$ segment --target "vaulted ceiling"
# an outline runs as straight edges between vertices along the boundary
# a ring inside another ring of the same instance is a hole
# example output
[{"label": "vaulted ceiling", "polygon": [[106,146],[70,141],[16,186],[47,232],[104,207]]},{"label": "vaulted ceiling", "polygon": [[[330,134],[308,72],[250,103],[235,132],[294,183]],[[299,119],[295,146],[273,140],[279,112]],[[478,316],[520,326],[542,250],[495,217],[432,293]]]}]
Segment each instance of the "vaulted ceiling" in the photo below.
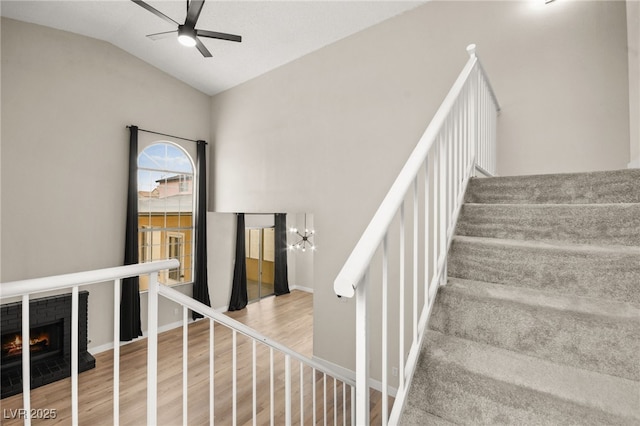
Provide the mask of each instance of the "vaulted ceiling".
[{"label": "vaulted ceiling", "polygon": [[[382,1],[374,0],[340,1],[321,0],[315,1],[297,0],[281,1],[207,0],[195,28],[242,35],[242,43],[203,38],[203,43],[212,54],[212,58],[205,58],[194,48],[183,47],[174,37],[154,41],[145,36],[149,34],[175,30],[175,27],[129,0],[37,1],[13,1],[1,0],[0,11],[2,16],[75,33],[109,42],[209,95],[219,93],[357,32],[416,7],[426,1]],[[187,1],[148,0],[148,4],[181,24],[185,20]]]}]

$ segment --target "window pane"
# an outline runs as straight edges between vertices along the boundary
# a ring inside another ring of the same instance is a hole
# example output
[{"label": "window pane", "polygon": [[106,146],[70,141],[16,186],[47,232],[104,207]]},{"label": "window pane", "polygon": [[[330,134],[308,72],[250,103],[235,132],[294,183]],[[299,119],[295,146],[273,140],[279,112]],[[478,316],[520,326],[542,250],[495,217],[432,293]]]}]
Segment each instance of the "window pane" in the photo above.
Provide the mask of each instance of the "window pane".
[{"label": "window pane", "polygon": [[180,148],[168,143],[158,143],[145,148],[138,157],[138,196],[140,261],[145,262],[164,259],[177,259],[180,263],[180,267],[159,273],[159,282],[169,285],[192,281],[193,223],[194,198],[193,187],[193,164],[189,156]]},{"label": "window pane", "polygon": [[260,249],[260,229],[250,229],[249,231],[250,237],[248,255],[249,258],[255,259],[259,259]]},{"label": "window pane", "polygon": [[275,228],[265,228],[263,236],[263,257],[265,261],[271,262],[275,261]]}]

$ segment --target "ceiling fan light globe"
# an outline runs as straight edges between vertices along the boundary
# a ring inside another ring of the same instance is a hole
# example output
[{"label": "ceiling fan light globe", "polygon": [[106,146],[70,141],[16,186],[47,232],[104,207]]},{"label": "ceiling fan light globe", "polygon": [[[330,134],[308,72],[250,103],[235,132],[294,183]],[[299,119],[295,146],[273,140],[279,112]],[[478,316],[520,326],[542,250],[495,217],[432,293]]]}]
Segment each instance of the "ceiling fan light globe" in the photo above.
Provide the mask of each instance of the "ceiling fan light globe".
[{"label": "ceiling fan light globe", "polygon": [[182,34],[178,36],[178,41],[183,45],[189,47],[194,47],[196,44],[196,40],[192,37],[188,35],[184,34]]}]

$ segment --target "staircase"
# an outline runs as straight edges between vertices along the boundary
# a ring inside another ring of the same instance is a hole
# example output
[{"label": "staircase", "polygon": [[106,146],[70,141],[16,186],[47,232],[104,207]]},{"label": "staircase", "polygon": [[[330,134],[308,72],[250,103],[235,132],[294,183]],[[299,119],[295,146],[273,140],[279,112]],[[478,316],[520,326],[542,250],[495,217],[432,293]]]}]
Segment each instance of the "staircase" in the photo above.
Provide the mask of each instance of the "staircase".
[{"label": "staircase", "polygon": [[448,424],[519,424],[640,425],[640,169],[606,172],[471,179],[468,187],[448,259],[448,284],[439,290],[402,420],[403,425]]}]

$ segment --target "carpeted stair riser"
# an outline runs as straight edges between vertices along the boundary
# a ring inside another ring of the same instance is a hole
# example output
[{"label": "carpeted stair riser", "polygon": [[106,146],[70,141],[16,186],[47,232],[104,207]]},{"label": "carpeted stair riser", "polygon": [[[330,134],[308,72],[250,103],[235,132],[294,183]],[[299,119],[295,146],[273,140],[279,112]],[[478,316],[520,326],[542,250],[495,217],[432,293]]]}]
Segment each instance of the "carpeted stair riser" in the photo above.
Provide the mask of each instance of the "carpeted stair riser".
[{"label": "carpeted stair riser", "polygon": [[448,273],[450,277],[489,282],[528,288],[535,288],[560,294],[610,299],[625,302],[640,304],[640,247],[599,247],[593,246],[552,244],[534,241],[524,242],[519,241],[456,236],[453,240],[449,253],[448,266]]},{"label": "carpeted stair riser", "polygon": [[505,285],[450,279],[448,285],[440,289],[429,324],[431,329],[450,335],[484,343],[559,363],[632,380],[640,380],[640,310],[629,304],[599,300],[578,301],[574,298],[548,295],[535,290],[514,289]]},{"label": "carpeted stair riser", "polygon": [[559,205],[539,204],[463,204],[456,230],[457,235],[507,239],[549,241],[563,241],[572,243],[585,244],[640,246],[640,204],[622,204],[592,204],[588,205],[568,204]]},{"label": "carpeted stair riser", "polygon": [[446,416],[451,422],[468,425],[492,424],[511,425],[622,425],[638,425],[631,419],[622,419],[617,416],[584,407],[569,401],[558,400],[545,394],[515,385],[494,380],[490,377],[471,373],[452,364],[447,364],[442,358],[421,364],[419,368],[430,368],[434,373],[424,376],[414,377],[417,386],[425,386],[424,405],[429,407],[430,412]]},{"label": "carpeted stair riser", "polygon": [[529,204],[541,203],[546,204],[578,204],[607,203],[640,203],[640,168],[614,171],[573,174],[541,175],[504,177],[478,178],[470,180],[465,197],[466,203],[514,204],[518,203]]},{"label": "carpeted stair riser", "polygon": [[[415,407],[427,407],[430,413],[458,424],[563,425],[636,425],[640,422],[640,414],[637,405],[637,394],[640,390],[636,382],[569,368],[559,369],[551,363],[511,352],[429,331],[423,347],[407,404],[407,412],[411,413]],[[579,394],[574,400],[566,397],[566,388],[575,386]]]},{"label": "carpeted stair riser", "polygon": [[407,426],[451,426],[455,425],[455,424],[434,415],[426,411],[418,406],[413,406],[411,410],[406,410],[405,413],[406,414],[402,419],[402,425]]}]

